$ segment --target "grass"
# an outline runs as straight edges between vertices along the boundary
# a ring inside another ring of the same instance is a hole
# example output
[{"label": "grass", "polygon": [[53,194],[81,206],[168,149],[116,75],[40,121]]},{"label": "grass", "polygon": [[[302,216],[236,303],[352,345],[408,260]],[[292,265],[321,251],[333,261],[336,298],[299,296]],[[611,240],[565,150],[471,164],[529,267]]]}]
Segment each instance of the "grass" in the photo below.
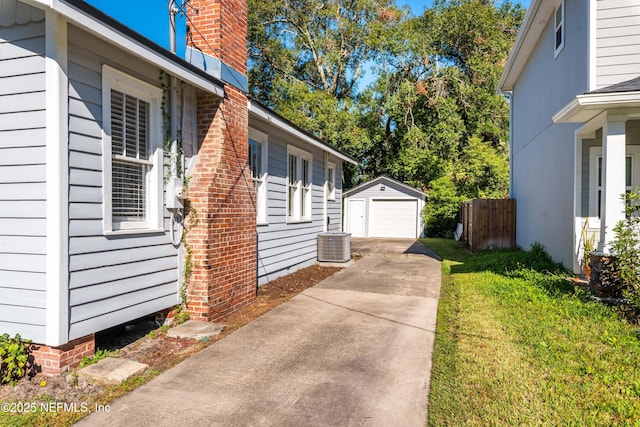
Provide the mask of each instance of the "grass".
[{"label": "grass", "polygon": [[637,327],[624,320],[616,309],[592,301],[587,291],[575,287],[565,279],[568,273],[550,260],[542,248],[537,247],[530,251],[501,250],[471,254],[462,249],[457,241],[440,239],[423,239],[425,243],[443,258],[443,277],[433,360],[429,409],[429,425],[437,426],[590,425],[599,426],[640,425],[640,342],[636,333]]}]

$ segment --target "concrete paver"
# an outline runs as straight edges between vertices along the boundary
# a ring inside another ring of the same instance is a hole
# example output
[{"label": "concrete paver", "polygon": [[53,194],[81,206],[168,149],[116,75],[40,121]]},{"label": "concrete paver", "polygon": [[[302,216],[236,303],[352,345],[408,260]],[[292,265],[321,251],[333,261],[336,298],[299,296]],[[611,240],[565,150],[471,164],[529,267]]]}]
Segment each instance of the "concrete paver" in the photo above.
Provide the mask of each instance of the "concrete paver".
[{"label": "concrete paver", "polygon": [[95,364],[84,367],[78,371],[78,376],[90,382],[95,382],[105,384],[118,384],[136,375],[143,373],[149,365],[121,358],[106,357]]},{"label": "concrete paver", "polygon": [[172,338],[200,339],[207,338],[220,334],[224,329],[224,325],[219,323],[190,320],[182,324],[175,326],[167,331],[167,337]]},{"label": "concrete paver", "polygon": [[174,425],[235,426],[424,426],[426,422],[429,380],[440,282],[440,264],[436,256],[421,245],[408,240],[354,239],[352,247],[364,256],[358,262],[309,289],[111,404],[109,412],[96,412],[78,424],[89,426],[155,426]]}]

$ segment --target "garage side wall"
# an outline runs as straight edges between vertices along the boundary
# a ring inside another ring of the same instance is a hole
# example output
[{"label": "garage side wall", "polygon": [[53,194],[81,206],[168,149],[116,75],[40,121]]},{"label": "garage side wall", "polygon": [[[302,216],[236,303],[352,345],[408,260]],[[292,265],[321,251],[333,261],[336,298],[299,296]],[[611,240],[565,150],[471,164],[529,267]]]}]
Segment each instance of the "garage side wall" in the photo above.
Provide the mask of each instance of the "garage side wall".
[{"label": "garage side wall", "polygon": [[417,203],[416,213],[415,238],[423,235],[424,226],[421,213],[425,203],[424,200],[404,187],[393,182],[384,180],[369,186],[363,186],[362,190],[350,193],[345,199],[345,231],[350,232],[351,226],[350,221],[349,200],[353,200],[357,199],[364,200],[364,237],[386,237],[384,236],[378,236],[374,229],[373,212],[373,205],[376,201],[413,200]]}]

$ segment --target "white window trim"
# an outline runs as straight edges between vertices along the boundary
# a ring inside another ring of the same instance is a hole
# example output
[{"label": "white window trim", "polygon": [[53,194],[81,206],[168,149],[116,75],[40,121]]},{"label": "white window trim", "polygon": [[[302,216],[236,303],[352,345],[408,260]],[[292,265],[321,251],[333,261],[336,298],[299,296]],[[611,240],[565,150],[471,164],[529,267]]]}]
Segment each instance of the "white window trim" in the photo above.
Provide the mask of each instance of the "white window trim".
[{"label": "white window trim", "polygon": [[[325,194],[327,200],[335,201],[336,187],[336,164],[331,162],[327,162],[325,173]],[[333,188],[329,188],[329,177],[333,178],[331,181],[333,184]]]},{"label": "white window trim", "polygon": [[[598,175],[598,159],[602,157],[602,146],[596,146],[589,149],[589,219],[590,229],[600,228],[600,219],[598,216],[598,199],[597,201],[598,187],[597,183]],[[626,145],[626,151],[625,158],[632,157],[631,186],[626,186],[627,190],[632,190],[634,186],[640,186],[640,145]]]},{"label": "white window trim", "polygon": [[256,217],[257,225],[268,225],[267,204],[268,166],[267,155],[268,157],[268,135],[252,128],[249,128],[249,139],[260,143],[262,147],[261,164],[262,176],[257,178],[253,178],[254,182],[260,182],[256,193]]},{"label": "white window trim", "polygon": [[[554,55],[554,59],[557,58],[560,53],[564,48],[566,32],[565,19],[566,13],[565,2],[566,1],[562,0],[558,6],[554,9],[553,20],[552,19],[554,31],[553,33]],[[562,31],[561,32],[561,39],[560,43],[556,48],[556,39],[558,30]],[[561,15],[560,23],[556,25],[556,16],[560,9]]]},{"label": "white window trim", "polygon": [[[155,233],[164,231],[162,211],[163,202],[162,183],[163,178],[161,112],[162,89],[128,75],[107,65],[103,65],[102,72],[102,98],[103,132],[103,229],[104,235],[117,234]],[[148,163],[151,167],[146,176],[146,190],[147,194],[146,211],[146,222],[114,222],[112,216],[112,151],[111,128],[111,88],[129,95],[134,96],[149,103],[149,147],[150,153]]]},{"label": "white window trim", "polygon": [[[313,172],[313,158],[312,154],[293,146],[287,145],[287,172],[286,183],[287,187],[286,196],[287,223],[304,222],[308,222],[312,221],[312,212]],[[294,202],[293,209],[293,214],[289,215],[288,209],[290,201],[289,182],[289,174],[290,166],[289,161],[290,155],[296,156],[296,169],[298,172],[298,178],[295,184]],[[302,200],[301,192],[303,191],[302,170],[302,162],[303,158],[309,162],[308,177],[309,188],[304,200]],[[306,215],[302,217],[302,203],[304,203]]]}]

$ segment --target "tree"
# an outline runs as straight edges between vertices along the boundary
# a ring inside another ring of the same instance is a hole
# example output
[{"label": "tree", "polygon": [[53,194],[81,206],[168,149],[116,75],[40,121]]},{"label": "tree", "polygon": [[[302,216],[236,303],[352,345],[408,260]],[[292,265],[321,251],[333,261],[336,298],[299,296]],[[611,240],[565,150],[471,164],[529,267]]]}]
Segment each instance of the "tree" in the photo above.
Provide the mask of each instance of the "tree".
[{"label": "tree", "polygon": [[[417,187],[430,189],[428,222],[432,232],[441,233],[451,229],[460,200],[481,197],[505,197],[508,191],[508,105],[505,98],[497,93],[497,82],[524,15],[523,6],[506,1],[478,0],[439,0],[421,16],[411,17],[406,9],[399,9],[388,0],[277,0],[270,2],[249,0],[250,83],[252,95],[297,124],[360,160],[359,171],[351,170],[347,186],[384,174]],[[365,69],[372,69],[377,77],[365,88],[360,87]]]}]

